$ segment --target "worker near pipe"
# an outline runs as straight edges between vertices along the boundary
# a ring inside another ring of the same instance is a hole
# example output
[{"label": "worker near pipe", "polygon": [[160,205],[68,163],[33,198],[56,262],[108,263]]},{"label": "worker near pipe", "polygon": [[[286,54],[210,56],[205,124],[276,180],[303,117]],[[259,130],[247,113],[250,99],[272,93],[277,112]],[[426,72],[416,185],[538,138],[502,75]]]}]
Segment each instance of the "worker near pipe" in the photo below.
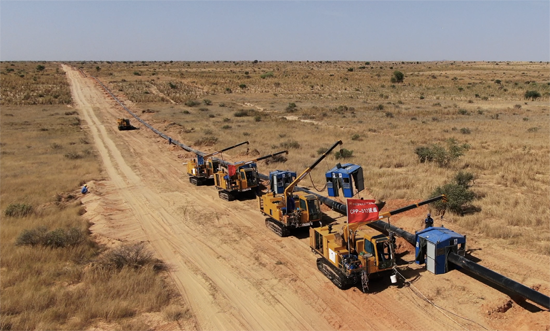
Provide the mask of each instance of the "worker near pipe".
[{"label": "worker near pipe", "polygon": [[426,219],[424,220],[425,224],[425,229],[428,228],[433,227],[434,222],[433,218],[432,218],[430,213],[428,213]]}]

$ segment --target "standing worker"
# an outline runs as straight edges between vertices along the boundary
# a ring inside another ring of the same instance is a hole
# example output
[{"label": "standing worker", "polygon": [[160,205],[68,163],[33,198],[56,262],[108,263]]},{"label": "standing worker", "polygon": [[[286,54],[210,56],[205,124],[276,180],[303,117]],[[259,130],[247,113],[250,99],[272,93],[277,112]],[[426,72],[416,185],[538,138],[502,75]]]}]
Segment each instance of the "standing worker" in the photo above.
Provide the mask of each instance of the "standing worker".
[{"label": "standing worker", "polygon": [[433,226],[434,221],[433,218],[432,219],[430,212],[429,214],[428,212],[427,217],[425,220],[425,229]]}]

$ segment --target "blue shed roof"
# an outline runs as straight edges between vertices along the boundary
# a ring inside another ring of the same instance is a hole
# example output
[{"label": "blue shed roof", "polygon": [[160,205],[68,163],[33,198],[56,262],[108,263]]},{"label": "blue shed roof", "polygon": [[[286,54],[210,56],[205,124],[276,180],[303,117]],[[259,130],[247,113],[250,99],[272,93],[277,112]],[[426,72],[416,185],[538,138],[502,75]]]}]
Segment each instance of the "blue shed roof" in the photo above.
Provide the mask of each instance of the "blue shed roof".
[{"label": "blue shed roof", "polygon": [[461,239],[465,237],[453,231],[443,227],[431,227],[420,231],[416,233],[417,236],[424,238],[431,242],[441,242],[446,241],[450,239]]},{"label": "blue shed roof", "polygon": [[358,169],[362,167],[361,166],[349,163],[347,163],[341,165],[341,169],[336,166],[327,172],[328,173],[344,173],[348,174],[352,173]]}]

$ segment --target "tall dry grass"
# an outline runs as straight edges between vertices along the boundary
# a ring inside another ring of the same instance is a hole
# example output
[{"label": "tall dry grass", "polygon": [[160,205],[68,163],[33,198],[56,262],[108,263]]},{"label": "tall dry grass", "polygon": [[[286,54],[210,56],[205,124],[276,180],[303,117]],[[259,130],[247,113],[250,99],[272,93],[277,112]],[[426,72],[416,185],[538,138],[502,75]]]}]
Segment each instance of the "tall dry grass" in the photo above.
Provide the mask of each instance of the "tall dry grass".
[{"label": "tall dry grass", "polygon": [[0,78],[2,82],[0,85],[0,105],[39,105],[70,104],[72,100],[68,83],[66,79],[64,71],[60,69],[60,64],[53,62],[0,62]]},{"label": "tall dry grass", "polygon": [[[0,329],[25,330],[35,329],[80,330],[92,327],[100,321],[107,322],[113,329],[149,329],[151,325],[139,315],[146,312],[158,312],[161,316],[166,308],[173,312],[186,311],[175,295],[173,288],[152,263],[140,268],[103,268],[93,267],[105,251],[89,237],[89,225],[81,216],[85,211],[79,200],[81,195],[79,189],[83,183],[101,178],[100,167],[89,137],[81,127],[78,112],[66,106],[55,105],[39,106],[26,106],[4,105],[2,109],[0,128],[0,168],[0,249],[2,256],[0,263]],[[35,243],[30,236],[23,236],[30,233],[38,233],[47,237]],[[7,209],[20,212],[6,213]],[[182,313],[181,318],[190,317]]]}]

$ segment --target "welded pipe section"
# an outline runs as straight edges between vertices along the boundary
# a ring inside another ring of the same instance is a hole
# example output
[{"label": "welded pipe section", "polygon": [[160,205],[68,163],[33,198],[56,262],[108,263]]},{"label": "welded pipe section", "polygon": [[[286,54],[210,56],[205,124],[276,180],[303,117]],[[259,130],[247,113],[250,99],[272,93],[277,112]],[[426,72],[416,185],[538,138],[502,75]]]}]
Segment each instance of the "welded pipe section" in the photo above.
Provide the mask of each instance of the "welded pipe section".
[{"label": "welded pipe section", "polygon": [[449,261],[462,268],[469,271],[478,276],[486,280],[496,284],[536,303],[550,310],[550,297],[543,294],[515,281],[495,272],[461,256],[452,252],[447,257]]}]

